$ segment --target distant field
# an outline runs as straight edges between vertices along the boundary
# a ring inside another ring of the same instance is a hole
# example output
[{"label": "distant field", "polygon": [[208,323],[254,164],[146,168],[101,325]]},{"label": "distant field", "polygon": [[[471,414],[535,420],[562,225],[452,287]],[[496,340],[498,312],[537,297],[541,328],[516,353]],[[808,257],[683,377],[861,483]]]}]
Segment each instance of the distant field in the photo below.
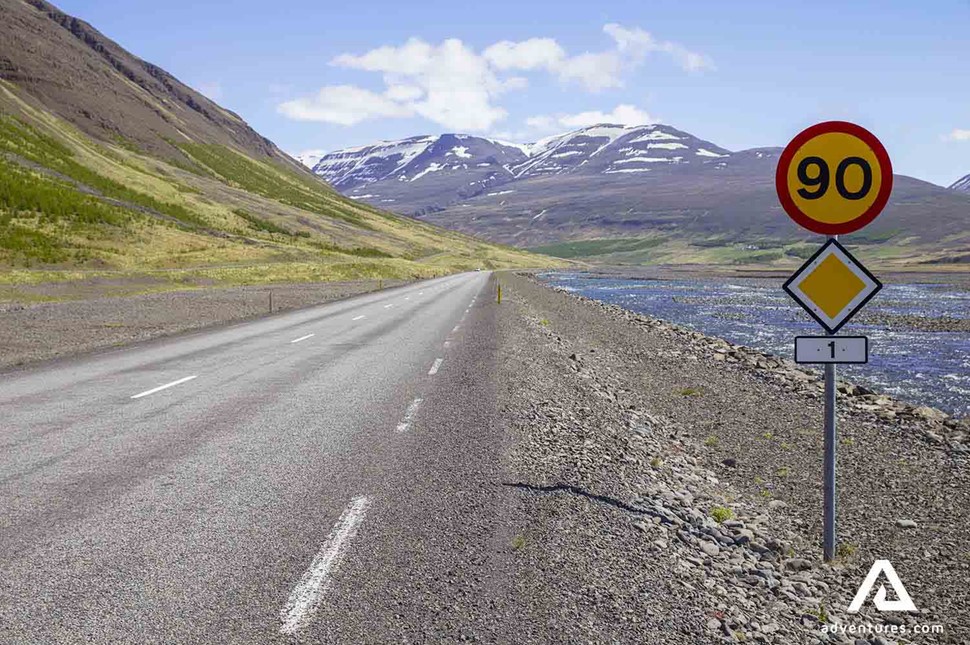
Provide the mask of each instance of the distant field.
[{"label": "distant field", "polygon": [[[623,266],[692,265],[783,269],[801,264],[817,250],[824,240],[820,236],[817,243],[768,239],[755,239],[745,242],[738,242],[716,236],[690,239],[671,237],[652,236],[624,238],[601,238],[558,243],[533,247],[527,250],[556,257],[604,265]],[[928,270],[953,272],[970,271],[970,263],[940,263],[929,253],[920,254],[908,246],[908,240],[898,231],[884,231],[870,234],[862,232],[842,238],[847,247],[875,266],[886,266],[894,269],[921,270],[921,266]],[[891,238],[893,243],[885,244]]]}]

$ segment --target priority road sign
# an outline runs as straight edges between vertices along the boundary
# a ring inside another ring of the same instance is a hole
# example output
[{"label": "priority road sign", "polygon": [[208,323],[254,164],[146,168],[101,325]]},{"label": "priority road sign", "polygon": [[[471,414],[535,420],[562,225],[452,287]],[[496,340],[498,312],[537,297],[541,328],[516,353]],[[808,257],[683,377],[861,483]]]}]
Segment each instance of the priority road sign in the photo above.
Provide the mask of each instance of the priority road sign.
[{"label": "priority road sign", "polygon": [[882,284],[835,239],[829,239],[784,285],[784,290],[830,333],[834,334],[845,324],[882,288]]},{"label": "priority road sign", "polygon": [[795,362],[802,364],[823,364],[827,363],[840,364],[859,364],[868,362],[868,351],[869,347],[868,338],[864,336],[800,336],[795,338]]},{"label": "priority road sign", "polygon": [[860,229],[875,219],[887,204],[893,185],[892,166],[887,152],[879,140],[867,130],[855,124],[839,121],[818,123],[798,134],[783,151],[776,170],[776,190],[784,210],[799,225],[811,231],[826,235],[846,234]]}]

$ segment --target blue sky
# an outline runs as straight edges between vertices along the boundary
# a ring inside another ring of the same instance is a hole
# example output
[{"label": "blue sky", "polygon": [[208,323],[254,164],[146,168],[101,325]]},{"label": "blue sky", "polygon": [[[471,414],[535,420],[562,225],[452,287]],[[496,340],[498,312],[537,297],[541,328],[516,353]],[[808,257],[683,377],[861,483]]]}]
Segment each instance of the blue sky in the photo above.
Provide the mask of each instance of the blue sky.
[{"label": "blue sky", "polygon": [[59,7],[86,20],[136,54],[164,68],[236,112],[287,151],[328,150],[420,134],[463,130],[525,142],[607,116],[626,121],[659,120],[731,149],[785,144],[799,130],[819,120],[848,119],[867,127],[883,140],[898,172],[945,185],[970,172],[970,1],[958,0],[923,2],[748,2],[616,0],[537,2],[495,0],[485,3],[396,1],[277,3],[255,0],[226,2],[187,0],[60,0]]}]

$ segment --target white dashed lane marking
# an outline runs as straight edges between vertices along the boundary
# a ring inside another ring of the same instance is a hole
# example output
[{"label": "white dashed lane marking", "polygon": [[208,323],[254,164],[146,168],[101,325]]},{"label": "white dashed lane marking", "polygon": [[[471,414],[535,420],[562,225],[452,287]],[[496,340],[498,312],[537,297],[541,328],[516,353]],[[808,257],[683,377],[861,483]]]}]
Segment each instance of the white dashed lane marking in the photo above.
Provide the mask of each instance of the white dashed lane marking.
[{"label": "white dashed lane marking", "polygon": [[397,426],[397,432],[401,433],[407,431],[415,415],[423,400],[422,398],[415,398],[408,407],[402,420]]},{"label": "white dashed lane marking", "polygon": [[357,321],[362,319],[366,317],[365,315],[361,315],[352,319],[353,321]]},{"label": "white dashed lane marking", "polygon": [[443,358],[437,358],[434,362],[427,375],[434,376],[438,372],[443,361]]},{"label": "white dashed lane marking", "polygon": [[291,344],[300,342],[315,336],[315,334],[311,333],[304,336],[295,339],[289,342],[291,343]]},{"label": "white dashed lane marking", "polygon": [[326,541],[290,595],[280,614],[282,625],[280,631],[284,634],[293,634],[304,627],[318,607],[331,582],[331,574],[337,565],[347,545],[354,536],[365,515],[370,502],[367,497],[361,496],[352,500],[333,528]]},{"label": "white dashed lane marking", "polygon": [[132,399],[138,399],[181,384],[197,378],[197,375],[192,375],[157,387],[129,397]]}]

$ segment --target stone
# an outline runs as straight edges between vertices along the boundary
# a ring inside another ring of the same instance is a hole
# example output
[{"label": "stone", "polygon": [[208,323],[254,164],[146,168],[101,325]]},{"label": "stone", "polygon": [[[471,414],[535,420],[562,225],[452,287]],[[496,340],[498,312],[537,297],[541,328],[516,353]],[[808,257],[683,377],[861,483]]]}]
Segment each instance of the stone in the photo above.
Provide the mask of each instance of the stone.
[{"label": "stone", "polygon": [[720,548],[715,544],[711,542],[705,541],[701,541],[700,545],[700,549],[706,554],[711,557],[717,557],[720,553]]},{"label": "stone", "polygon": [[794,558],[786,561],[786,567],[791,570],[798,572],[808,570],[812,568],[812,564],[808,561],[804,559],[800,558]]},{"label": "stone", "polygon": [[917,524],[915,521],[907,519],[898,519],[896,522],[896,526],[900,528],[907,529],[913,529],[917,528]]}]

